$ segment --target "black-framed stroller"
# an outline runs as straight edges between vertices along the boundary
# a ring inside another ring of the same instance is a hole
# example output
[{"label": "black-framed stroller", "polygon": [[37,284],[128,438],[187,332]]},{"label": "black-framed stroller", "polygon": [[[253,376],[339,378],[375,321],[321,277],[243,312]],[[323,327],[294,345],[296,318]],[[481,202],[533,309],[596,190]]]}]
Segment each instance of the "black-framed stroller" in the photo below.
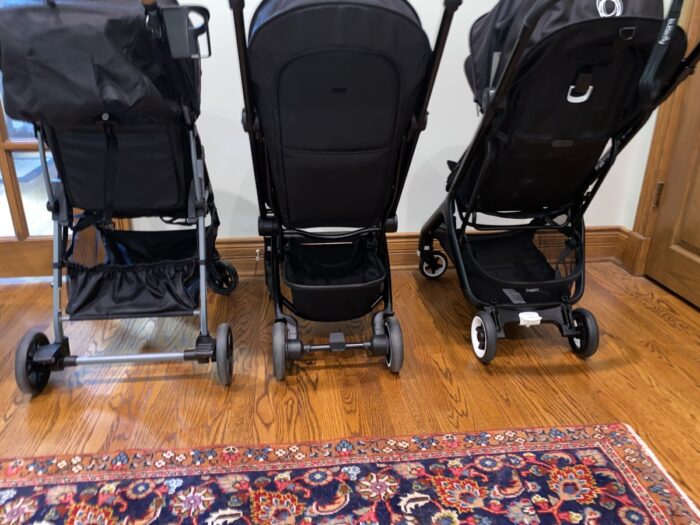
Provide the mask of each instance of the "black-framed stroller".
[{"label": "black-framed stroller", "polygon": [[[420,270],[427,278],[438,278],[447,270],[448,257],[452,260],[466,298],[480,309],[471,322],[471,344],[479,360],[488,364],[496,355],[497,339],[505,337],[504,325],[532,326],[544,323],[556,324],[576,355],[584,359],[597,352],[600,332],[594,315],[584,308],[572,309],[584,293],[585,261],[584,215],[621,151],[648,120],[657,106],[693,71],[699,57],[698,46],[686,57],[686,34],[677,27],[683,1],[674,0],[666,17],[662,0],[621,1],[543,0],[528,2],[501,0],[494,9],[476,22],[471,31],[471,54],[465,65],[467,76],[483,117],[474,140],[458,162],[451,163],[445,201],[423,227],[419,242]],[[433,241],[437,239],[447,254],[435,250]]]},{"label": "black-framed stroller", "polygon": [[[226,386],[232,381],[233,339],[229,324],[220,324],[214,338],[208,328],[207,285],[218,294],[231,294],[238,280],[234,267],[219,258],[214,245],[219,221],[195,123],[199,113],[200,58],[197,38],[208,33],[208,10],[197,7],[179,7],[174,0],[155,2],[97,0],[61,2],[31,1],[0,8],[0,43],[6,113],[14,118],[34,122],[53,226],[53,343],[43,333],[30,331],[18,345],[15,360],[15,377],[21,390],[34,396],[45,388],[52,372],[79,365],[182,361],[215,362],[217,380]],[[62,323],[72,321],[179,316],[199,316],[199,335],[194,349],[177,352],[80,356],[72,355]],[[89,230],[103,242],[104,263],[87,265],[74,257],[75,238]],[[189,228],[161,231],[116,230],[115,219],[157,217]],[[64,269],[66,273],[68,297],[64,314],[61,298]],[[58,176],[50,174],[47,162],[47,144],[52,154]]]},{"label": "black-framed stroller", "polygon": [[[436,43],[433,50],[414,10],[405,0],[346,0],[330,2],[322,0],[263,0],[252,19],[248,41],[243,14],[244,0],[229,0],[233,12],[245,106],[242,122],[250,140],[260,215],[259,232],[265,241],[265,268],[268,289],[276,307],[272,335],[274,375],[283,380],[287,364],[312,351],[362,349],[386,358],[387,367],[396,374],[403,365],[403,340],[400,326],[393,309],[386,233],[397,230],[396,209],[421,130],[425,129],[428,105],[453,16],[462,0],[447,0]],[[373,316],[371,341],[346,343],[344,333],[331,333],[329,344],[307,344],[301,341],[296,319],[284,311],[314,321],[340,321],[363,317],[382,304],[383,308]],[[291,292],[291,300],[282,291],[282,275]]]}]

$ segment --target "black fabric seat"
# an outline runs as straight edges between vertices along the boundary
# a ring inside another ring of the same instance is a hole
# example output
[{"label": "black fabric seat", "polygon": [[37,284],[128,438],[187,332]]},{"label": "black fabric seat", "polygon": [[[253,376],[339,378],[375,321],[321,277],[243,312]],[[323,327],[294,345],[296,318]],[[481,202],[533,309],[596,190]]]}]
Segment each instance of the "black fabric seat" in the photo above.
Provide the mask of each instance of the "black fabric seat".
[{"label": "black fabric seat", "polygon": [[261,4],[252,21],[249,48],[252,81],[261,124],[268,142],[270,169],[282,221],[287,227],[364,227],[377,224],[383,219],[392,200],[397,177],[400,147],[425,85],[431,54],[430,44],[413,9],[402,0],[324,2],[309,0],[266,0]]}]

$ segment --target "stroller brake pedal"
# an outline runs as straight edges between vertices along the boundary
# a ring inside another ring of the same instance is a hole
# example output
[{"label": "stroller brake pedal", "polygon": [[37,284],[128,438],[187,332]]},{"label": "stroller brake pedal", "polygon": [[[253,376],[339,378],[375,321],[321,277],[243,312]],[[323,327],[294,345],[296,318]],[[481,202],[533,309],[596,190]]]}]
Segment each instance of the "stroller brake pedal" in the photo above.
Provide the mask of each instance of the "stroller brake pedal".
[{"label": "stroller brake pedal", "polygon": [[336,352],[342,351],[346,350],[346,343],[344,335],[342,332],[334,332],[329,335],[329,346],[331,351]]},{"label": "stroller brake pedal", "polygon": [[542,321],[542,317],[536,312],[520,312],[519,315],[520,322],[520,326],[524,326],[527,327],[536,326],[540,325]]}]

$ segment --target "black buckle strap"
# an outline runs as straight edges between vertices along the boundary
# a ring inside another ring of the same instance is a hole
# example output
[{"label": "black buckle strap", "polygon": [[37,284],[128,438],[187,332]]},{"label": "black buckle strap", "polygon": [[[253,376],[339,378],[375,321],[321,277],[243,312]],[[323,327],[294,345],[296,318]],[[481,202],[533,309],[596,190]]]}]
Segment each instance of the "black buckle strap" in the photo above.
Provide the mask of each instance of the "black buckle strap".
[{"label": "black buckle strap", "polygon": [[112,222],[114,207],[114,196],[116,184],[119,146],[116,131],[118,125],[116,121],[110,120],[109,115],[105,114],[97,124],[98,128],[104,132],[106,141],[105,170],[103,182],[103,206],[102,223],[109,226]]}]

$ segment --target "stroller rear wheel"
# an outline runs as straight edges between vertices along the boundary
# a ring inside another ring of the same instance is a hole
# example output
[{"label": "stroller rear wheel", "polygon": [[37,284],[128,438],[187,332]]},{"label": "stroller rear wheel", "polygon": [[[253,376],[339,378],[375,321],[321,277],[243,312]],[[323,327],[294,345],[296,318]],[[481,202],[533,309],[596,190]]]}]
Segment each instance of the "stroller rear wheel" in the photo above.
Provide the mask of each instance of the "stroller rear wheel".
[{"label": "stroller rear wheel", "polygon": [[419,269],[423,276],[429,279],[438,279],[444,275],[448,267],[448,261],[446,255],[443,253],[438,251],[432,253],[433,262],[432,266],[428,261],[422,260]]},{"label": "stroller rear wheel", "polygon": [[231,328],[229,324],[223,323],[218,326],[216,336],[216,345],[215,349],[216,369],[217,380],[221,385],[226,386],[230,385],[232,381],[233,371],[233,337]]},{"label": "stroller rear wheel", "polygon": [[27,332],[17,347],[15,357],[15,376],[17,384],[21,391],[32,396],[37,395],[43,391],[48,383],[50,375],[50,371],[47,367],[38,365],[34,363],[33,358],[36,353],[41,347],[49,344],[49,341],[45,334],[38,332]]},{"label": "stroller rear wheel", "polygon": [[287,324],[281,321],[273,323],[272,332],[273,368],[275,378],[280,381],[284,380],[286,372],[287,344]]},{"label": "stroller rear wheel", "polygon": [[237,287],[239,283],[239,277],[234,266],[228,262],[223,260],[218,260],[214,262],[214,266],[218,275],[218,280],[209,275],[207,277],[208,287],[214,292],[220,295],[230,295]]},{"label": "stroller rear wheel", "polygon": [[385,357],[387,366],[391,372],[397,374],[402,369],[404,358],[404,353],[402,333],[399,321],[394,317],[387,317],[384,323],[389,343],[388,347],[388,351]]},{"label": "stroller rear wheel", "polygon": [[497,349],[498,332],[496,324],[491,314],[485,311],[479,311],[472,320],[471,329],[471,338],[473,350],[480,362],[484,364],[488,364],[495,358]]},{"label": "stroller rear wheel", "polygon": [[599,330],[597,322],[593,314],[589,311],[583,308],[579,308],[573,311],[573,323],[579,332],[578,336],[568,338],[569,343],[574,353],[579,357],[583,359],[589,358],[597,352],[599,345]]}]

